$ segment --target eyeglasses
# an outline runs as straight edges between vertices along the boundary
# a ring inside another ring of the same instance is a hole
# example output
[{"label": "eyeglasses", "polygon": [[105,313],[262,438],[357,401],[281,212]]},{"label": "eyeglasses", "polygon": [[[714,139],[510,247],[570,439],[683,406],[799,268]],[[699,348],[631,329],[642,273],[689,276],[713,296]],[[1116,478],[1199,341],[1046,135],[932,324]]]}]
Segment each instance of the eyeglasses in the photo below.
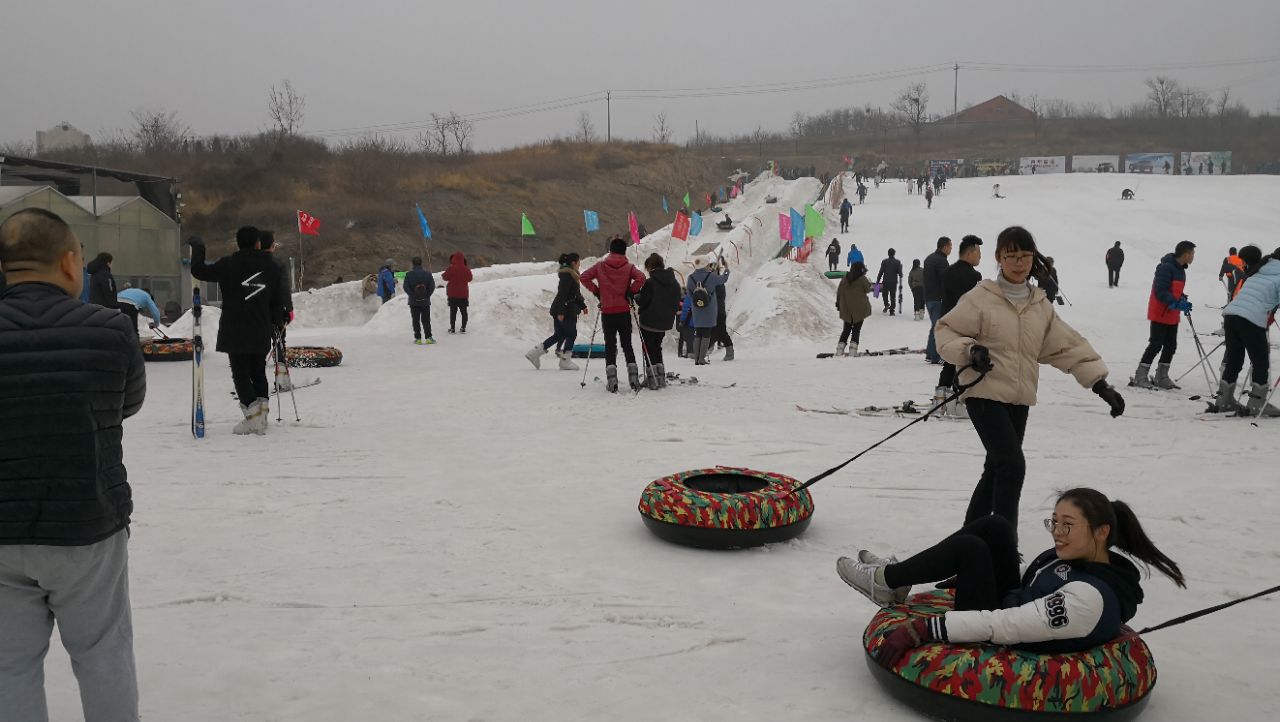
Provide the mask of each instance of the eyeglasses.
[{"label": "eyeglasses", "polygon": [[1031,263],[1035,256],[1033,253],[1022,253],[1018,254],[1008,253],[1003,256],[1003,261],[1020,265]]},{"label": "eyeglasses", "polygon": [[1070,535],[1071,531],[1073,527],[1073,523],[1067,522],[1056,522],[1050,518],[1045,518],[1043,522],[1045,529],[1051,533],[1055,533],[1060,528],[1064,535]]}]

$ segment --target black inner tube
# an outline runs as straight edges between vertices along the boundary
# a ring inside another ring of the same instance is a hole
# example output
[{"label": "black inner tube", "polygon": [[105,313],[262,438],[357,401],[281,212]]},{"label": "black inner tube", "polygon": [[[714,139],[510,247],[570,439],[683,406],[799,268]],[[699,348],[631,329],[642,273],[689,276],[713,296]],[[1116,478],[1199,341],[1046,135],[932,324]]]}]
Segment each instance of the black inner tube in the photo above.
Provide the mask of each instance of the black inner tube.
[{"label": "black inner tube", "polygon": [[174,338],[156,338],[150,339],[150,343],[157,345],[173,345],[189,343],[191,339],[183,338]]},{"label": "black inner tube", "polygon": [[759,491],[772,485],[772,481],[753,476],[735,473],[700,475],[684,479],[682,483],[693,490],[706,493],[727,494],[739,494]]}]

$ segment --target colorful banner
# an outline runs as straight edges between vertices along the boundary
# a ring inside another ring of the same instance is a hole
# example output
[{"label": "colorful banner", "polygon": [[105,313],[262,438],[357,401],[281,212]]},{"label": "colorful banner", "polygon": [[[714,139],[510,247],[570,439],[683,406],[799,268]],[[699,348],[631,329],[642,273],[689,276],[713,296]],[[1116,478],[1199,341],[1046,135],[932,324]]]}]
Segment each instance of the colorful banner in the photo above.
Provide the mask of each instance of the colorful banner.
[{"label": "colorful banner", "polygon": [[526,214],[522,212],[521,217],[521,236],[533,236],[537,234],[531,222],[528,218]]},{"label": "colorful banner", "polygon": [[683,201],[686,208],[691,207],[691,199],[690,195],[687,191],[683,198]]},{"label": "colorful banner", "polygon": [[432,233],[425,215],[418,204],[415,204],[415,206],[422,233],[425,239],[432,239]]},{"label": "colorful banner", "polygon": [[803,215],[793,208],[790,209],[791,231],[791,245],[798,248],[802,245],[806,236],[805,220]]},{"label": "colorful banner", "polygon": [[928,162],[928,173],[929,177],[936,177],[940,173],[949,179],[958,175],[959,167],[965,163],[964,159],[930,159]]},{"label": "colorful banner", "polygon": [[1019,163],[1019,173],[1023,175],[1050,174],[1066,173],[1066,156],[1040,156],[1038,157],[1021,157]]},{"label": "colorful banner", "polygon": [[673,224],[672,237],[687,242],[690,232],[690,218],[685,212],[677,212]]},{"label": "colorful banner", "polygon": [[1224,175],[1230,173],[1232,151],[1211,151],[1209,152],[1181,152],[1182,175]]},{"label": "colorful banner", "polygon": [[806,205],[805,212],[805,221],[806,235],[809,237],[817,237],[824,234],[826,227],[826,222],[824,217],[810,205]]},{"label": "colorful banner", "polygon": [[640,242],[640,238],[637,219],[634,212],[628,212],[628,225],[631,239],[633,244],[637,244]]},{"label": "colorful banner", "polygon": [[669,214],[670,210],[668,201],[667,197],[663,194],[661,204],[662,202],[662,207],[664,214]]},{"label": "colorful banner", "polygon": [[691,215],[690,222],[690,235],[694,236],[698,236],[702,230],[703,222],[701,214],[695,213]]},{"label": "colorful banner", "polygon": [[789,241],[792,240],[791,229],[791,218],[790,214],[784,213],[779,213],[779,230],[780,238],[785,241]]},{"label": "colorful banner", "polygon": [[1013,163],[1007,160],[995,159],[981,159],[974,162],[972,165],[978,176],[1007,175]]},{"label": "colorful banner", "polygon": [[1071,173],[1117,173],[1121,171],[1120,159],[1118,155],[1073,155],[1071,159]]},{"label": "colorful banner", "polygon": [[1175,168],[1175,159],[1173,153],[1136,153],[1124,155],[1124,173],[1171,175]]},{"label": "colorful banner", "polygon": [[587,232],[590,233],[599,230],[599,217],[597,212],[589,210],[584,210],[584,224]]}]

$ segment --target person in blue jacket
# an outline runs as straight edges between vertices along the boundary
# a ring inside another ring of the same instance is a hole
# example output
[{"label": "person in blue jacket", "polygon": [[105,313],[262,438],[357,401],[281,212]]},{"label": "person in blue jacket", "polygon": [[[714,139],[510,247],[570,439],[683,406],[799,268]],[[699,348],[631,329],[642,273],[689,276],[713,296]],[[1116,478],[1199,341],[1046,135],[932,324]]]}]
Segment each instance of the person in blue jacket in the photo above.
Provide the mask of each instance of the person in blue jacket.
[{"label": "person in blue jacket", "polygon": [[695,365],[707,365],[712,331],[717,327],[718,313],[717,288],[725,284],[729,275],[728,268],[721,274],[713,272],[705,258],[700,257],[695,260],[695,270],[686,281],[686,289],[691,301],[690,307],[691,313],[690,325],[695,329],[695,344],[694,351]]},{"label": "person in blue jacket", "polygon": [[856,263],[866,263],[863,254],[857,247],[856,243],[851,243],[850,249],[847,255],[847,265],[851,268]]},{"label": "person in blue jacket", "polygon": [[396,279],[393,271],[394,263],[394,259],[388,258],[384,263],[378,274],[377,283],[377,291],[379,296],[384,304],[391,300],[396,291]]},{"label": "person in blue jacket", "polygon": [[[1270,349],[1267,336],[1268,327],[1274,320],[1275,309],[1280,305],[1280,248],[1277,248],[1243,283],[1235,297],[1223,310],[1226,349],[1218,393],[1209,410],[1216,412],[1241,412],[1250,416],[1280,417],[1280,410],[1268,402]],[[1252,383],[1246,408],[1242,410],[1236,400],[1236,384],[1246,353],[1252,366]]]},{"label": "person in blue jacket", "polygon": [[1129,556],[1155,568],[1185,589],[1185,580],[1177,564],[1158,549],[1147,535],[1132,509],[1121,500],[1111,500],[1092,488],[1075,488],[1062,493],[1045,525],[1055,545],[1035,558],[1019,580],[1019,558],[1013,526],[1003,517],[991,514],[975,520],[944,540],[902,562],[885,560],[863,549],[855,560],[844,556],[837,561],[837,573],[848,584],[883,608],[906,601],[911,585],[955,577],[955,610],[936,617],[919,618],[891,632],[874,656],[879,664],[892,668],[910,649],[933,642],[1005,644],[1041,654],[1072,653],[1092,648],[1118,637],[1122,625],[1133,617],[1143,598],[1139,572]]},{"label": "person in blue jacket", "polygon": [[145,312],[152,320],[148,327],[155,329],[159,327],[162,315],[149,292],[146,289],[127,287],[116,294],[119,305],[119,310],[128,316],[136,333],[138,318],[141,312]]}]

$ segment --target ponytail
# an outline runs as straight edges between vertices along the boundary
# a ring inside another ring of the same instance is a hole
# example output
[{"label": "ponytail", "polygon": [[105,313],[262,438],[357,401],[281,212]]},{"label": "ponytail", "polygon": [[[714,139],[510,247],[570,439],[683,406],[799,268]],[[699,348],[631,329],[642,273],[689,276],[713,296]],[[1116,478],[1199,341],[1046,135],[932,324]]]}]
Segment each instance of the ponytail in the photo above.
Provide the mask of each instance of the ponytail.
[{"label": "ponytail", "polygon": [[1106,545],[1116,547],[1130,556],[1158,570],[1180,587],[1186,588],[1185,579],[1177,563],[1160,551],[1146,534],[1134,512],[1125,502],[1118,500],[1109,500],[1102,493],[1090,488],[1074,488],[1060,494],[1058,501],[1068,501],[1079,508],[1091,528],[1107,525],[1110,529]]}]

